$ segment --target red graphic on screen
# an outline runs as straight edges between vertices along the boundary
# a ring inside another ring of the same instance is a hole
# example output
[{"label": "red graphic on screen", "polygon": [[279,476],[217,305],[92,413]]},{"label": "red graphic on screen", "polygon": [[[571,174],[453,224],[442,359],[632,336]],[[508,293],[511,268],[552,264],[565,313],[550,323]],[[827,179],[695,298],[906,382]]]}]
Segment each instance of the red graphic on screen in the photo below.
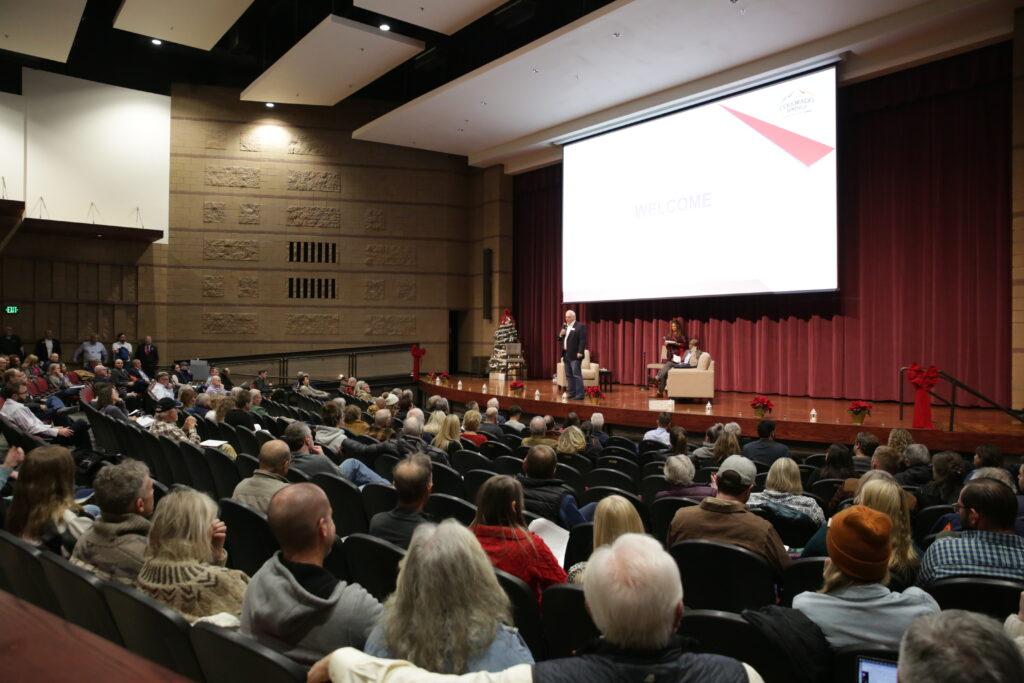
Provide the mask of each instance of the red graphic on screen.
[{"label": "red graphic on screen", "polygon": [[817,141],[793,132],[736,110],[723,106],[725,110],[732,114],[779,147],[807,166],[811,166],[832,151],[834,148]]}]

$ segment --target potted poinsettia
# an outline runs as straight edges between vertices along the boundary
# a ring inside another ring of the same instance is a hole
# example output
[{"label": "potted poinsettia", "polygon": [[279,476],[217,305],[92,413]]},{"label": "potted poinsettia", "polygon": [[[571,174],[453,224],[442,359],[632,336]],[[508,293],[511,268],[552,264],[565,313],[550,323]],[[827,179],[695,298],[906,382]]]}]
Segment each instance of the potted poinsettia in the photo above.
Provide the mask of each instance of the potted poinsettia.
[{"label": "potted poinsettia", "polygon": [[755,414],[758,418],[762,418],[767,414],[772,412],[774,405],[772,401],[765,396],[757,395],[752,400],[750,404],[753,409]]},{"label": "potted poinsettia", "polygon": [[872,404],[868,402],[859,400],[853,400],[848,407],[848,411],[852,416],[853,422],[857,424],[863,424],[866,417],[870,415],[873,408]]},{"label": "potted poinsettia", "polygon": [[589,387],[586,387],[584,393],[584,399],[586,403],[598,403],[601,398],[602,400],[605,396],[598,386],[593,386]]},{"label": "potted poinsettia", "polygon": [[523,381],[516,380],[509,383],[509,387],[510,395],[520,397],[524,395],[525,391],[525,385]]}]

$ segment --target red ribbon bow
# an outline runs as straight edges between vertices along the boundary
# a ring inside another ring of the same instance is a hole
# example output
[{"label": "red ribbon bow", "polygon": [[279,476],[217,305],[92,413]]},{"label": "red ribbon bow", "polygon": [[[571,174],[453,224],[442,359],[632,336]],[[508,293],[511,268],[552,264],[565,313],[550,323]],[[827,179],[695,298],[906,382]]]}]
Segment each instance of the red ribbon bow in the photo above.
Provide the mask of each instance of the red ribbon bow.
[{"label": "red ribbon bow", "polygon": [[925,368],[915,362],[908,369],[907,376],[909,381],[916,387],[914,413],[912,427],[916,429],[930,429],[935,427],[932,420],[931,397],[929,392],[939,381],[938,369],[933,365]]}]

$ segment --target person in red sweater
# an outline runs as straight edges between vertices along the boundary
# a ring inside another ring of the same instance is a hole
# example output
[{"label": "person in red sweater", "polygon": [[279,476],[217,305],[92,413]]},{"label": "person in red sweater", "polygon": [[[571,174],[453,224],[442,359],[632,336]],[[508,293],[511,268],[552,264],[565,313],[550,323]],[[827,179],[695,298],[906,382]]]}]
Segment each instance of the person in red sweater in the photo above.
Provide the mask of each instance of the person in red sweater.
[{"label": "person in red sweater", "polygon": [[478,448],[488,440],[487,436],[476,431],[480,427],[481,419],[481,414],[476,410],[467,410],[463,417],[463,428],[462,437],[473,442]]},{"label": "person in red sweater", "polygon": [[522,580],[530,586],[539,602],[543,590],[550,585],[566,583],[567,575],[545,542],[527,529],[523,516],[524,496],[521,484],[514,478],[504,475],[496,475],[485,482],[478,491],[478,506],[475,519],[470,527],[494,566]]}]

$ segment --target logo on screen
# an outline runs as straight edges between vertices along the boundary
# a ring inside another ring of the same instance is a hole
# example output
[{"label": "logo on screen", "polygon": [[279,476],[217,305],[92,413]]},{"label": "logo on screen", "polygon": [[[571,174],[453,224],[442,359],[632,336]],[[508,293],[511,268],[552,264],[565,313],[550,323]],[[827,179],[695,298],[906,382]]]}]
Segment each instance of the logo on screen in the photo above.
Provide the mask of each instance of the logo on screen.
[{"label": "logo on screen", "polygon": [[802,89],[797,89],[784,97],[781,101],[779,107],[780,111],[786,116],[809,113],[814,109],[815,98],[812,92]]}]

